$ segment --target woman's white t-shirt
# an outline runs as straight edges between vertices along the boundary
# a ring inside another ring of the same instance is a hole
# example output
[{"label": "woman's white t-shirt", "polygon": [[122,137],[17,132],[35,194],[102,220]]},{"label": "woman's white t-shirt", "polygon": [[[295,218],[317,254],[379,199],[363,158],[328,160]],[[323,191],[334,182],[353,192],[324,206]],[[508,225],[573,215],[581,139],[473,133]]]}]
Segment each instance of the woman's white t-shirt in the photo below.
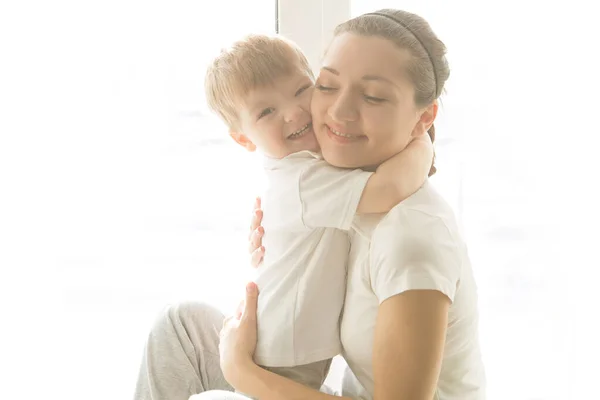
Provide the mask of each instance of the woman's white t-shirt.
[{"label": "woman's white t-shirt", "polygon": [[375,323],[379,305],[388,298],[409,290],[428,289],[442,291],[451,301],[446,341],[436,399],[445,400],[480,400],[485,398],[485,379],[478,338],[477,292],[465,244],[461,238],[452,210],[445,201],[427,182],[419,191],[386,214],[378,216],[356,216],[351,233],[351,246],[346,297],[341,327],[343,355],[350,368],[345,373],[342,388],[343,395],[358,399],[372,399],[374,390],[372,355]]}]

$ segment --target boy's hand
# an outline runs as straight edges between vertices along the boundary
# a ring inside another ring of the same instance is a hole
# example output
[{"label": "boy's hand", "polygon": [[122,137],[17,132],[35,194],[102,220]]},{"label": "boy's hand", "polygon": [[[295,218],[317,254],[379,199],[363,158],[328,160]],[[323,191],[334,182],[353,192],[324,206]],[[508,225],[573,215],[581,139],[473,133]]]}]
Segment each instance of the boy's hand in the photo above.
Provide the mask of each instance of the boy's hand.
[{"label": "boy's hand", "polygon": [[249,238],[249,252],[251,256],[251,265],[255,268],[259,266],[263,259],[265,250],[262,244],[262,238],[264,234],[264,229],[261,225],[263,214],[261,207],[261,199],[258,197],[255,201],[251,222]]},{"label": "boy's hand", "polygon": [[411,141],[407,147],[408,148],[411,146],[415,147],[419,146],[423,146],[422,149],[427,152],[431,152],[431,166],[429,170],[428,177],[432,176],[436,170],[433,164],[435,157],[432,140],[428,133],[424,133],[424,134],[416,137]]}]

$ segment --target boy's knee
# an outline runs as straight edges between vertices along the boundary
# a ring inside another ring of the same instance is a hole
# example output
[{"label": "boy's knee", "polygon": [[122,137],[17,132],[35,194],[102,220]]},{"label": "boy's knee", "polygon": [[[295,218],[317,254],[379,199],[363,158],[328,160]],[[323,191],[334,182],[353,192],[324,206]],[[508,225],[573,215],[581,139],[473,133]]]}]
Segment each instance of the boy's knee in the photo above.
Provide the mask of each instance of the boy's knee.
[{"label": "boy's knee", "polygon": [[156,319],[152,329],[153,332],[162,331],[173,326],[188,326],[191,324],[222,324],[224,317],[222,313],[215,307],[207,303],[199,302],[182,302],[165,307]]}]

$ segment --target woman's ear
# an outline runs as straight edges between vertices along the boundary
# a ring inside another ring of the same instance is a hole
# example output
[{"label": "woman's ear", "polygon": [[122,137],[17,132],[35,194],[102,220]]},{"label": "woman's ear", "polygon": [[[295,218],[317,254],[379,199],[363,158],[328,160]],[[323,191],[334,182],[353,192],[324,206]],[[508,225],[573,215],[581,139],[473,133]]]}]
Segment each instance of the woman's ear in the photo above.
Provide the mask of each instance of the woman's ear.
[{"label": "woman's ear", "polygon": [[243,147],[247,150],[251,152],[253,152],[257,149],[255,145],[247,136],[242,133],[237,132],[233,131],[229,131],[230,135],[236,143]]},{"label": "woman's ear", "polygon": [[429,129],[433,124],[436,118],[438,110],[438,104],[437,100],[419,112],[420,114],[419,120],[418,120],[412,133],[412,136],[420,136],[426,134]]}]

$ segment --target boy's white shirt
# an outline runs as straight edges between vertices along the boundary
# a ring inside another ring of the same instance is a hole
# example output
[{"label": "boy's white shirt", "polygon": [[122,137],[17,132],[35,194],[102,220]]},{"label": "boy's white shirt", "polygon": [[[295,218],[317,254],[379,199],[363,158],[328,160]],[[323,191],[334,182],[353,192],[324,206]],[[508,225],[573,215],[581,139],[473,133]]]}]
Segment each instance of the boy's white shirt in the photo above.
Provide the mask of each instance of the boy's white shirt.
[{"label": "boy's white shirt", "polygon": [[258,364],[270,367],[286,367],[306,364],[330,358],[341,352],[340,331],[339,321],[346,291],[346,267],[349,251],[349,238],[347,232],[352,225],[363,190],[372,173],[360,170],[336,168],[326,163],[320,154],[302,150],[281,159],[266,159],[264,164],[268,185],[262,199],[264,236],[263,244],[267,250],[262,265],[258,268],[256,281],[260,291],[258,306],[258,342],[254,358]]}]

